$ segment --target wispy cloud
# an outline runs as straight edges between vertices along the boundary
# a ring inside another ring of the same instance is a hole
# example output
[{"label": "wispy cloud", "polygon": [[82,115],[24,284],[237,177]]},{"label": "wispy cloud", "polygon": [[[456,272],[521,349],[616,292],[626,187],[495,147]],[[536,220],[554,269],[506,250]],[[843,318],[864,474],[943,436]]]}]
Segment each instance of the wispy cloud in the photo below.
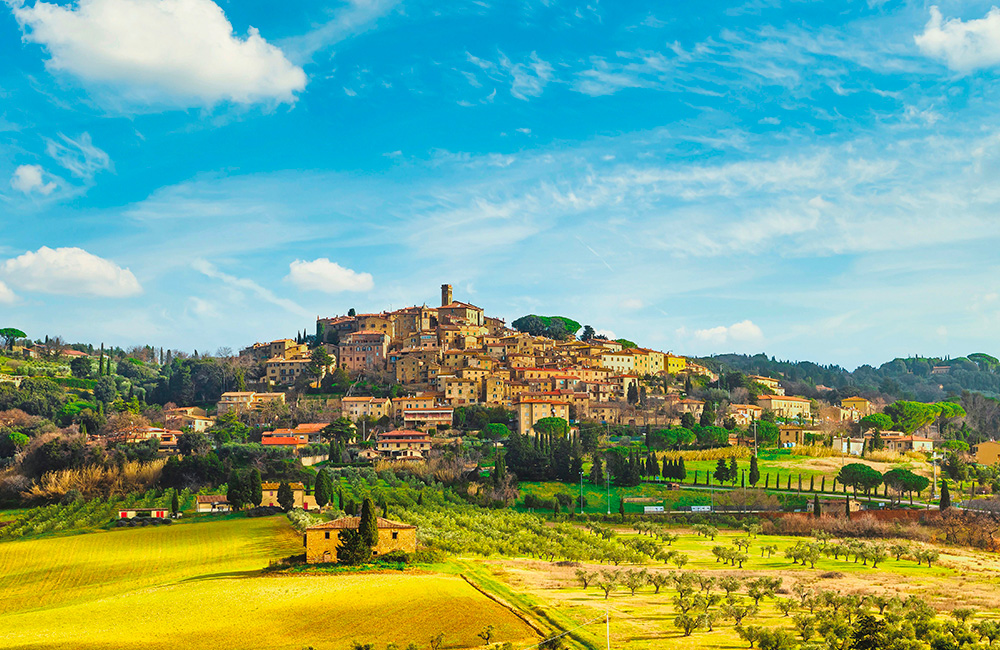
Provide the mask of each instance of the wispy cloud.
[{"label": "wispy cloud", "polygon": [[348,0],[331,18],[315,28],[301,35],[281,41],[281,45],[289,54],[294,61],[305,63],[311,60],[314,55],[335,45],[340,42],[374,28],[378,21],[389,14],[400,4],[401,0]]},{"label": "wispy cloud", "polygon": [[196,260],[191,265],[195,270],[207,277],[218,280],[229,287],[250,292],[257,298],[304,318],[310,318],[310,312],[291,300],[281,297],[252,280],[247,278],[242,278],[219,271],[213,264],[204,260]]},{"label": "wispy cloud", "polygon": [[74,176],[87,181],[91,180],[98,172],[113,169],[113,165],[108,154],[94,145],[89,133],[83,133],[75,139],[59,133],[58,140],[46,139],[46,153]]}]

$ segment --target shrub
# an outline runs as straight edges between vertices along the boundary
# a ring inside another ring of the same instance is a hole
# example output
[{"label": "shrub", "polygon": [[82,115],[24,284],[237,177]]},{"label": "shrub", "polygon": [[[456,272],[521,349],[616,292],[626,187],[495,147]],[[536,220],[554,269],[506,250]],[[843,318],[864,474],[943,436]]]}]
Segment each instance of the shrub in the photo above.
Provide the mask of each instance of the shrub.
[{"label": "shrub", "polygon": [[410,555],[401,550],[394,550],[380,556],[378,559],[383,562],[409,564],[410,560]]}]

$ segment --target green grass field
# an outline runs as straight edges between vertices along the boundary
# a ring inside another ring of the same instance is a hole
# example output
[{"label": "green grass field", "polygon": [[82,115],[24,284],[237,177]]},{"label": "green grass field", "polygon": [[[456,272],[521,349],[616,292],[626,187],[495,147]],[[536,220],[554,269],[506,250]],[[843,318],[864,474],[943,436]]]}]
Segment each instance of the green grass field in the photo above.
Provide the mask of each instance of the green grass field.
[{"label": "green grass field", "polygon": [[[664,486],[644,482],[638,486],[623,488],[610,485],[610,512],[618,513],[620,497],[647,497],[656,499],[665,505],[677,508],[692,505],[707,505],[711,503],[711,496],[709,492],[696,490],[669,490]],[[520,488],[522,496],[517,508],[523,511],[523,495],[531,494],[547,500],[553,499],[557,493],[564,493],[576,498],[580,493],[580,483],[573,484],[554,482],[520,482]],[[586,503],[585,512],[592,514],[606,514],[608,507],[608,499],[606,486],[595,486],[584,480],[583,492]],[[643,513],[643,504],[626,503],[626,513]]]},{"label": "green grass field", "polygon": [[445,633],[444,648],[470,647],[482,644],[476,635],[489,623],[495,626],[498,640],[529,646],[536,637],[531,628],[506,609],[479,593],[455,574],[425,572],[322,575],[261,575],[269,561],[301,552],[301,538],[282,516],[256,519],[234,518],[163,527],[131,529],[0,543],[0,644],[0,648],[233,648],[345,648],[350,641],[426,645],[434,634]]}]

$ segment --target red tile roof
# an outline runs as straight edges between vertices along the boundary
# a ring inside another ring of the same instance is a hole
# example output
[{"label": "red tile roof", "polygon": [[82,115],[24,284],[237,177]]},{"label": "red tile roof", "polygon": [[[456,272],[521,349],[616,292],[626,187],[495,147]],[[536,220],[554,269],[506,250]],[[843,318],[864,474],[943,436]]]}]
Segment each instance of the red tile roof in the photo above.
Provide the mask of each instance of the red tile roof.
[{"label": "red tile roof", "polygon": [[262,439],[262,445],[282,446],[306,444],[306,442],[296,437],[286,436],[269,436]]},{"label": "red tile roof", "polygon": [[228,503],[228,498],[224,495],[196,495],[196,503]]}]

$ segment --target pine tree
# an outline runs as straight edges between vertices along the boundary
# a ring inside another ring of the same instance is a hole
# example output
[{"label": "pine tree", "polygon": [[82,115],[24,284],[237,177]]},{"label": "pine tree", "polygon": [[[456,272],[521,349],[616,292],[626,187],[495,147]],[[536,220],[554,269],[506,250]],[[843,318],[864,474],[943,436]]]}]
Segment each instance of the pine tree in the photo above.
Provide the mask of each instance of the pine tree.
[{"label": "pine tree", "polygon": [[756,456],[752,456],[750,460],[749,479],[749,484],[754,487],[759,481],[760,475],[757,458]]},{"label": "pine tree", "polygon": [[375,505],[371,498],[365,498],[362,504],[360,517],[359,530],[365,543],[370,547],[375,547],[378,542],[378,533],[377,518],[375,512]]},{"label": "pine tree", "polygon": [[712,476],[716,482],[720,484],[727,482],[729,477],[729,469],[724,458],[718,458],[716,468]]}]

